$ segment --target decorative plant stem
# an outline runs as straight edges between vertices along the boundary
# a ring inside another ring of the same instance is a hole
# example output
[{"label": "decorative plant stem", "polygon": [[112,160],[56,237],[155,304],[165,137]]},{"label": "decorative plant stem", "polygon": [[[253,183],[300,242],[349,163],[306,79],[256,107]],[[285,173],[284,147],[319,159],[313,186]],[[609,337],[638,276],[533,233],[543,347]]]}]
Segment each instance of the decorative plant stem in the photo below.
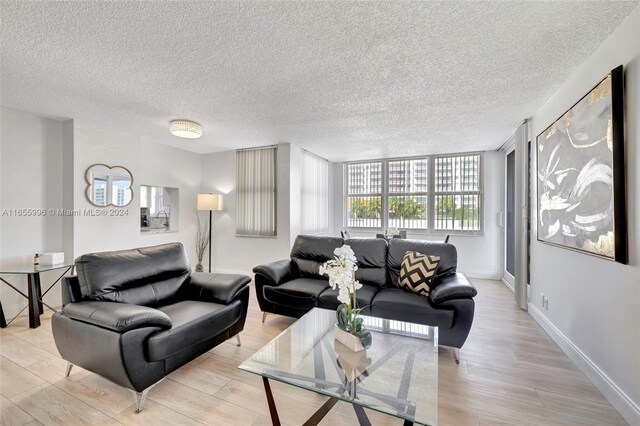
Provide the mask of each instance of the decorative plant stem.
[{"label": "decorative plant stem", "polygon": [[196,256],[198,261],[196,267],[196,272],[203,272],[202,262],[204,254],[209,243],[209,225],[205,223],[202,227],[199,216],[196,212],[197,221],[196,240]]}]

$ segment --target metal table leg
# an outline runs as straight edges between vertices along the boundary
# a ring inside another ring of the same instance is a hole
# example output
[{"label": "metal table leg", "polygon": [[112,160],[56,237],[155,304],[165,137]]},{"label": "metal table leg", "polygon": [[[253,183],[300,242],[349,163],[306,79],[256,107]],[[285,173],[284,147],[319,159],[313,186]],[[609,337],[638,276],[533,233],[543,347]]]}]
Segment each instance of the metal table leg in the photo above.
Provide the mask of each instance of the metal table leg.
[{"label": "metal table leg", "polygon": [[40,274],[38,274],[40,273],[34,274],[34,279],[36,288],[36,292],[37,302],[39,314],[44,314],[44,312],[42,300],[42,291],[40,279]]},{"label": "metal table leg", "polygon": [[39,273],[32,273],[28,275],[28,295],[29,317],[29,328],[36,328],[41,325],[40,318],[40,307],[38,296],[40,294],[39,287]]},{"label": "metal table leg", "polygon": [[7,325],[6,320],[2,306],[1,301],[0,304],[0,328],[6,328]]},{"label": "metal table leg", "polygon": [[268,379],[269,378],[263,377],[263,382],[268,403],[270,413],[273,426],[279,426],[281,425],[277,411],[277,410],[273,396]]}]

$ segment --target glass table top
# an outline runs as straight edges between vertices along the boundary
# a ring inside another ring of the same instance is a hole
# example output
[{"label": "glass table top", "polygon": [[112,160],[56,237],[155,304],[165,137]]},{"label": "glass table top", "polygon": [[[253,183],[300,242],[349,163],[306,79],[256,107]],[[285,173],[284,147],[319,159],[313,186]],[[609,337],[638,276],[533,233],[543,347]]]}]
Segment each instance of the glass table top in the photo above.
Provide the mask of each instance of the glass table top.
[{"label": "glass table top", "polygon": [[64,263],[52,265],[35,265],[32,263],[28,264],[11,264],[7,265],[3,264],[0,265],[0,274],[30,274],[49,271],[58,269],[67,268],[74,266],[73,262],[70,264]]},{"label": "glass table top", "polygon": [[437,425],[438,353],[437,328],[423,325],[363,316],[365,326],[372,334],[372,346],[365,351],[353,352],[334,339],[335,311],[314,308],[239,366],[242,370],[404,419],[422,425]]}]

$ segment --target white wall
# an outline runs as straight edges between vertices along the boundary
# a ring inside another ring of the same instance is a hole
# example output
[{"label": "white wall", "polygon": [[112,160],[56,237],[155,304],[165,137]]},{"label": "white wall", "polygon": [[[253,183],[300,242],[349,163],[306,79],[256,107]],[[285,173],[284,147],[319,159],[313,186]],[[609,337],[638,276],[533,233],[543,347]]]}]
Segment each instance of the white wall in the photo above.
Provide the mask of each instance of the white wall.
[{"label": "white wall", "polygon": [[[177,241],[183,242],[193,267],[196,263],[195,249],[196,213],[197,194],[200,188],[202,172],[201,155],[155,143],[128,132],[99,126],[74,119],[73,125],[74,143],[73,159],[74,177],[74,209],[79,210],[96,208],[88,202],[85,195],[86,185],[84,175],[87,168],[96,163],[104,163],[110,166],[123,166],[130,170],[133,176],[133,184],[134,196],[131,204],[123,209],[110,207],[104,210],[126,210],[127,216],[78,216],[74,218],[73,235],[74,256],[94,251],[115,250],[154,245]],[[161,186],[179,189],[179,223],[177,232],[154,234],[140,234],[140,185]]]},{"label": "white wall", "polygon": [[[503,154],[498,152],[484,152],[484,235],[451,235],[449,242],[456,246],[458,254],[458,270],[471,278],[499,279],[502,274],[503,261],[503,231],[498,222],[498,213],[503,210],[504,160]],[[333,235],[339,235],[344,226],[345,215],[343,198],[344,194],[344,163],[336,163],[333,168],[333,190],[334,198],[332,211],[333,215]],[[409,231],[407,236],[412,239],[438,241],[442,241],[443,235],[435,235],[423,232],[413,232]],[[373,237],[381,231],[358,231],[354,229],[350,229],[351,236]]]},{"label": "white wall", "polygon": [[[640,235],[638,203],[640,196],[640,50],[640,11],[638,7],[621,25],[534,116],[531,123],[534,137],[540,133],[593,87],[612,69],[621,64],[625,65],[626,91],[626,148],[629,260],[629,266],[541,243],[536,241],[536,208],[532,209],[531,286],[530,312],[585,372],[631,424],[640,424]],[[542,310],[541,292],[549,298],[549,311]],[[536,206],[535,194],[531,205]]]},{"label": "white wall", "polygon": [[[3,267],[23,263],[32,264],[35,252],[64,251],[67,262],[72,262],[78,256],[87,252],[123,249],[180,241],[185,245],[192,265],[195,265],[196,198],[201,186],[202,164],[200,155],[158,144],[130,133],[98,126],[85,122],[68,120],[64,122],[45,118],[23,112],[2,108],[0,195],[0,210],[28,208],[41,209],[70,209],[81,214],[77,216],[11,216],[6,212],[0,219],[0,256]],[[86,183],[84,178],[86,169],[96,163],[126,166],[133,174],[134,199],[129,206],[120,209],[110,208],[99,210],[109,212],[113,210],[126,211],[126,216],[86,216],[81,213],[86,209],[96,210],[85,197]],[[179,220],[178,231],[164,234],[140,234],[140,184],[179,188]],[[9,318],[27,304],[25,300],[3,284],[0,295],[6,315]],[[52,306],[60,305],[60,291],[54,288],[46,297]],[[18,276],[5,276],[13,283],[26,292],[26,278]],[[59,272],[42,273],[43,286],[58,277]]]},{"label": "white wall", "polygon": [[218,271],[228,271],[245,273],[249,274],[254,266],[289,257],[291,242],[290,214],[291,174],[290,162],[291,145],[282,143],[278,148],[277,159],[278,163],[277,174],[277,237],[236,237],[236,151],[229,151],[202,156],[202,192],[211,192],[223,194],[223,212],[214,212],[213,219],[212,268]]},{"label": "white wall", "polygon": [[[33,264],[33,258],[35,253],[63,250],[62,233],[62,218],[54,215],[36,216],[10,216],[10,210],[27,208],[38,209],[63,208],[62,182],[63,126],[62,122],[10,109],[1,108],[0,160],[0,209],[3,213],[0,219],[0,258],[2,262],[2,268],[18,264]],[[8,320],[26,305],[27,301],[4,284],[0,284],[0,297]],[[26,293],[26,280],[25,276],[5,275],[3,277]],[[59,272],[42,273],[43,286],[59,277]],[[53,291],[44,298],[50,304],[60,303],[60,292]]]}]

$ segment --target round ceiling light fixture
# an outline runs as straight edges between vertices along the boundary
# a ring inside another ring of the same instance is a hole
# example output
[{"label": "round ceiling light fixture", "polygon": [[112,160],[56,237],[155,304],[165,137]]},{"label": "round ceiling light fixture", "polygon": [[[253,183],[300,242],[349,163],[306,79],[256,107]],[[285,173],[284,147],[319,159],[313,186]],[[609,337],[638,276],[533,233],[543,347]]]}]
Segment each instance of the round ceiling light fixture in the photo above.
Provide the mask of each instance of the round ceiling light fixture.
[{"label": "round ceiling light fixture", "polygon": [[202,135],[202,127],[200,124],[190,120],[178,119],[170,122],[170,127],[169,129],[171,134],[178,137],[191,139],[200,138]]}]

